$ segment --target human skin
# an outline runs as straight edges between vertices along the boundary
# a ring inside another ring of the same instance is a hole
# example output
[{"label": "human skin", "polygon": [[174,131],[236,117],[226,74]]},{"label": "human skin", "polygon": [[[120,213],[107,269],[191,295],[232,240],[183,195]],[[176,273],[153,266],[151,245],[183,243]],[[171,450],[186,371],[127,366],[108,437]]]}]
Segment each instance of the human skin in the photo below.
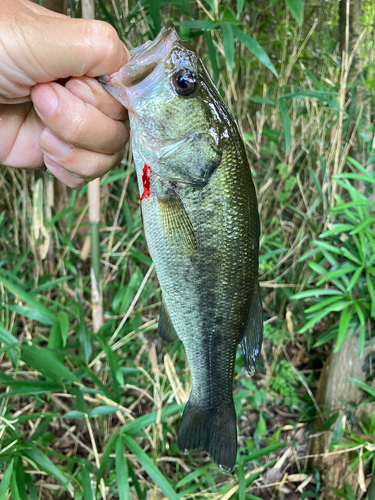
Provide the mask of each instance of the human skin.
[{"label": "human skin", "polygon": [[38,168],[44,165],[57,178],[72,188],[79,188],[91,180],[104,174],[121,161],[129,133],[124,121],[128,118],[125,108],[104,90],[94,77],[114,73],[128,61],[129,54],[114,30],[109,24],[99,21],[76,19],[52,12],[26,0],[0,0],[0,165],[21,168]]}]

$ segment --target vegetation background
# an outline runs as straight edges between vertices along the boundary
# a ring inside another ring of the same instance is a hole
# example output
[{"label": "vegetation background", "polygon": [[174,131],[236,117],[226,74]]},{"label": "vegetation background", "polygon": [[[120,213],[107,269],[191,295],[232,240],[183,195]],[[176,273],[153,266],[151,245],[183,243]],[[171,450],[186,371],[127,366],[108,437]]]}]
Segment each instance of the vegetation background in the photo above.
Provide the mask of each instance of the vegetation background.
[{"label": "vegetation background", "polygon": [[[176,437],[181,413],[190,389],[189,371],[181,343],[165,348],[156,334],[160,291],[143,235],[137,185],[130,145],[121,164],[101,179],[101,214],[98,238],[90,239],[87,187],[75,192],[57,184],[47,173],[6,170],[0,183],[0,500],[75,499],[131,500],[203,498],[229,500],[335,498],[374,500],[375,411],[374,406],[375,233],[374,118],[375,51],[374,46],[375,4],[370,0],[284,0],[96,0],[96,17],[110,22],[130,49],[154,37],[167,20],[173,21],[201,55],[223,97],[235,115],[246,143],[258,195],[261,224],[260,276],[264,306],[265,338],[258,369],[253,379],[246,376],[241,352],[236,363],[234,395],[238,418],[239,446],[237,465],[233,475],[222,474],[200,450],[183,457],[177,448]],[[100,256],[101,292],[104,321],[98,333],[92,319],[100,302],[91,294],[90,246],[93,253]],[[75,0],[44,0],[46,6],[80,18],[81,2]]]}]

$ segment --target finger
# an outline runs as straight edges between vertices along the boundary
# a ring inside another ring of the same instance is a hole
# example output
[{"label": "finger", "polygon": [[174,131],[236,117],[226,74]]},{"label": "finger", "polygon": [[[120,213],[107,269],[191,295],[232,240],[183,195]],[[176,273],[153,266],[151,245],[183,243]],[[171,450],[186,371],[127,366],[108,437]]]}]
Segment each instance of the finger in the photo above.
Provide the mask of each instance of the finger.
[{"label": "finger", "polygon": [[72,146],[56,137],[46,128],[41,135],[40,140],[40,144],[43,154],[49,159],[75,176],[88,181],[101,176],[108,172],[112,168],[120,163],[124,154],[124,150],[122,150],[110,155],[103,154]]},{"label": "finger", "polygon": [[58,18],[67,17],[62,14],[57,12],[52,11],[46,8],[39,6],[39,5],[29,1],[30,0],[19,0],[25,7],[39,15],[43,15]]},{"label": "finger", "polygon": [[113,154],[123,149],[129,137],[129,132],[125,123],[114,120],[97,109],[92,105],[85,103],[67,89],[56,83],[36,85],[32,91],[32,99],[37,113],[46,126],[57,136],[63,140],[77,147],[107,154]]},{"label": "finger", "polygon": [[[74,19],[63,16],[54,16],[40,15],[27,9],[28,16],[23,16],[13,36],[13,43],[8,42],[8,50],[16,61],[20,61],[21,70],[24,61],[27,65],[27,75],[36,82],[47,82],[62,78],[87,75],[93,77],[115,72],[129,60],[129,53],[119,38],[114,28],[106,22],[94,20]],[[25,49],[32,53],[25,58]],[[32,66],[30,57],[35,62]]]},{"label": "finger", "polygon": [[70,92],[78,97],[83,101],[94,106],[100,111],[115,120],[124,121],[128,119],[128,113],[125,107],[104,89],[100,83],[95,79],[87,77],[83,77],[79,79],[75,78],[68,81],[65,86]]},{"label": "finger", "polygon": [[44,127],[43,123],[39,118],[31,102],[23,104],[11,105],[0,105],[0,164],[18,168],[40,168],[43,164],[43,156],[39,144],[39,137]]},{"label": "finger", "polygon": [[74,189],[78,189],[82,187],[87,184],[87,180],[86,180],[74,175],[62,167],[58,164],[54,162],[47,157],[45,157],[44,160],[45,165],[49,172],[55,176],[59,180],[69,187]]}]

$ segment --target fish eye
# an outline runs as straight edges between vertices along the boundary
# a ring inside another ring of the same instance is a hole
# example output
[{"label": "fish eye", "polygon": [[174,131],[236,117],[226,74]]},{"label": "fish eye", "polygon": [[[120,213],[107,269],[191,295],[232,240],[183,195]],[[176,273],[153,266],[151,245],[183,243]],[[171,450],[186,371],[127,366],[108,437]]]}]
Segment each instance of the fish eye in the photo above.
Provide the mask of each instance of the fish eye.
[{"label": "fish eye", "polygon": [[175,89],[178,94],[184,96],[188,96],[192,95],[197,88],[198,84],[197,80],[193,73],[187,70],[181,70],[173,75],[173,85]]}]

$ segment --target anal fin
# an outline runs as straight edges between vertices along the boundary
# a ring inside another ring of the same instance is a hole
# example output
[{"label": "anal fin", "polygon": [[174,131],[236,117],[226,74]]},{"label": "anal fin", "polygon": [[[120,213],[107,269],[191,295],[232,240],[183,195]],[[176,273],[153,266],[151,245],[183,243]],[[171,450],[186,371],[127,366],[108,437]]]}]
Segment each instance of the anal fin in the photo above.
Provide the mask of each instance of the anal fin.
[{"label": "anal fin", "polygon": [[174,342],[179,339],[179,338],[173,324],[171,319],[164,299],[162,299],[159,315],[158,330],[158,335],[162,338],[163,342],[168,344]]},{"label": "anal fin", "polygon": [[254,375],[257,360],[260,354],[263,337],[263,317],[261,297],[259,284],[258,281],[255,286],[252,304],[250,310],[249,315],[244,330],[241,346],[245,360],[246,368],[250,376]]},{"label": "anal fin", "polygon": [[177,253],[191,255],[195,255],[197,252],[197,242],[193,227],[188,214],[182,201],[173,188],[170,188],[164,197],[159,196],[158,199],[159,212],[161,219],[161,229],[170,246],[174,248]]}]

